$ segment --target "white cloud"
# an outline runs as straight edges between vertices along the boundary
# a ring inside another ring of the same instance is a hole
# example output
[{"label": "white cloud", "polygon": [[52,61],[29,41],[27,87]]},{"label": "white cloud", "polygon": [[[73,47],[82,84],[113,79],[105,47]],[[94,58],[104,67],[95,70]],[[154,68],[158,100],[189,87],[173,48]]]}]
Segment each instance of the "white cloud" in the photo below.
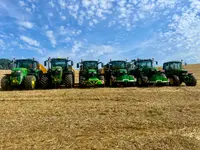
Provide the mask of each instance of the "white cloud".
[{"label": "white cloud", "polygon": [[20,36],[20,39],[30,45],[38,47],[40,46],[40,43],[37,41],[25,36]]},{"label": "white cloud", "polygon": [[52,46],[55,47],[57,43],[55,38],[53,34],[53,31],[49,30],[46,32],[46,34],[47,36],[51,42]]},{"label": "white cloud", "polygon": [[61,9],[65,9],[66,5],[65,0],[59,0],[58,2],[61,8]]},{"label": "white cloud", "polygon": [[22,7],[25,6],[25,2],[23,1],[19,1],[19,5]]},{"label": "white cloud", "polygon": [[92,1],[86,0],[82,0],[82,5],[87,8],[88,7],[90,6],[91,2]]},{"label": "white cloud", "polygon": [[33,11],[36,7],[33,3],[32,6]]},{"label": "white cloud", "polygon": [[49,17],[53,17],[54,16],[53,13],[48,13],[48,14]]},{"label": "white cloud", "polygon": [[49,4],[53,9],[55,5],[52,0],[50,2],[49,0]]},{"label": "white cloud", "polygon": [[69,33],[67,29],[66,30],[64,26],[61,26],[60,29],[60,33],[61,35],[65,35],[65,34]]},{"label": "white cloud", "polygon": [[5,47],[5,43],[1,38],[0,41],[0,50],[5,49],[6,45]]},{"label": "white cloud", "polygon": [[28,21],[22,21],[17,23],[19,24],[19,25],[26,28],[30,29],[33,28],[34,24]]},{"label": "white cloud", "polygon": [[66,16],[61,16],[62,21],[63,20],[66,20]]},{"label": "white cloud", "polygon": [[86,51],[86,52],[81,53],[80,57],[83,58],[87,59],[88,58],[98,59],[99,58],[110,54],[116,51],[116,48],[115,48],[110,45],[89,45]]},{"label": "white cloud", "polygon": [[30,13],[31,12],[31,8],[26,8],[26,11]]}]

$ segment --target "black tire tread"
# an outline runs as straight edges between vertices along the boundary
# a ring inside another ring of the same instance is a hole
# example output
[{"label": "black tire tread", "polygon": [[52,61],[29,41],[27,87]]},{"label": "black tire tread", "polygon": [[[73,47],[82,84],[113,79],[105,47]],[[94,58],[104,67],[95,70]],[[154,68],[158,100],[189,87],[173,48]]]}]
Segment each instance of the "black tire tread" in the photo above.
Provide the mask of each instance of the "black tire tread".
[{"label": "black tire tread", "polygon": [[47,76],[43,75],[42,74],[40,81],[40,87],[43,89],[47,89],[49,86],[49,78]]},{"label": "black tire tread", "polygon": [[190,83],[186,83],[187,86],[196,86],[197,82],[196,78],[192,75],[191,76],[191,82]]},{"label": "black tire tread", "polygon": [[11,90],[11,87],[9,83],[9,76],[4,76],[1,80],[1,88],[4,92],[5,91]]},{"label": "black tire tread", "polygon": [[73,75],[72,74],[68,74],[65,76],[64,83],[66,88],[73,88],[74,85],[72,84],[74,83],[73,80]]},{"label": "black tire tread", "polygon": [[32,82],[32,78],[34,78],[36,83],[36,80],[35,76],[31,75],[30,75],[26,77],[25,77],[24,81],[24,85],[26,90],[32,90],[36,88],[32,88],[32,84],[31,86]]}]

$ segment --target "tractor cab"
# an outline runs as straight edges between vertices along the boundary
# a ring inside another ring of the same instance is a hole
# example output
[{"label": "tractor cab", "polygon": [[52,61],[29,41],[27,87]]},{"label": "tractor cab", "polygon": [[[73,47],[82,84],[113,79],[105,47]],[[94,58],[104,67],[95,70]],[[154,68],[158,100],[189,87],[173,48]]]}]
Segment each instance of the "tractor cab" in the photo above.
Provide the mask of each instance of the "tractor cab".
[{"label": "tractor cab", "polygon": [[100,71],[100,67],[101,68],[103,67],[103,63],[98,61],[90,60],[86,60],[88,61],[82,61],[79,63],[77,63],[77,68],[81,67],[80,68],[79,77],[79,85],[82,86],[103,86],[104,84],[104,78]]},{"label": "tractor cab", "polygon": [[[169,79],[171,87],[172,86],[178,86],[182,84],[183,82],[188,86],[196,86],[197,82],[197,81],[193,74],[188,72],[187,70],[183,69],[183,61],[168,61],[170,62],[165,62],[163,65],[163,69],[165,72],[165,73]],[[186,66],[186,63],[185,64]]]},{"label": "tractor cab", "polygon": [[72,61],[67,58],[47,58],[49,59],[44,62],[44,65],[48,67],[48,71],[46,75],[46,77],[43,77],[45,82],[44,87],[46,87],[47,83],[46,85],[47,79],[51,86],[53,85],[54,87],[58,85],[65,85],[65,87],[70,88],[74,86],[74,72],[72,68],[73,65],[73,61]]},{"label": "tractor cab", "polygon": [[[97,76],[100,68],[101,67],[103,66],[103,63],[98,61],[82,61],[79,63],[77,64],[77,68],[79,68],[79,64],[80,64],[80,70],[81,74],[85,74],[83,75],[88,78],[92,77]],[[101,66],[98,65],[101,64]]]},{"label": "tractor cab", "polygon": [[129,64],[129,69],[128,67],[129,72],[137,78],[137,82],[138,86],[154,85],[156,84],[159,85],[166,85],[168,84],[168,80],[165,74],[157,69],[156,67],[155,69],[155,65],[159,64],[158,63],[157,61],[154,61],[154,59],[138,59],[136,60],[132,60]]},{"label": "tractor cab", "polygon": [[163,65],[163,70],[167,73],[177,74],[178,75],[183,73],[187,73],[187,70],[184,70],[182,66],[183,65],[182,61],[172,61],[168,62],[165,62]]},{"label": "tractor cab", "polygon": [[[97,61],[82,61],[80,64],[81,64],[80,69],[82,71],[83,71],[86,70],[84,71],[89,70],[98,70],[99,66],[99,62]],[[79,64],[76,64],[78,65],[77,69],[79,66]]]},{"label": "tractor cab", "polygon": [[39,62],[34,60],[35,59],[20,59],[12,61],[14,62],[14,66],[12,67],[17,68],[22,68],[31,69],[35,69],[39,66]]},{"label": "tractor cab", "polygon": [[20,71],[26,74],[29,73],[33,73],[39,69],[39,62],[33,59],[16,59],[18,60],[13,60],[13,67],[12,72],[18,71],[18,72]]},{"label": "tractor cab", "polygon": [[132,60],[132,62],[134,65],[134,67],[130,69],[132,74],[136,74],[141,72],[139,71],[142,71],[144,75],[149,76],[151,76],[153,74],[155,74],[153,73],[158,71],[157,67],[156,69],[155,66],[156,65],[159,63],[156,61],[153,60],[155,59],[138,59],[136,60]]},{"label": "tractor cab", "polygon": [[48,63],[48,69],[58,68],[56,67],[60,68],[59,67],[63,69],[64,70],[69,68],[67,67],[72,67],[73,65],[73,61],[69,60],[65,58],[51,58],[53,59],[50,58],[44,62],[44,64],[46,67]]},{"label": "tractor cab", "polygon": [[104,66],[105,77],[106,81],[106,85],[111,87],[112,86],[134,86],[136,81],[133,75],[129,75],[127,69],[127,62],[123,60],[113,60],[115,61],[110,60],[110,62],[106,63],[108,64]]},{"label": "tractor cab", "polygon": [[110,61],[107,65],[107,69],[108,67],[111,72],[112,70],[112,74],[116,76],[126,75],[127,73],[127,65],[126,61],[116,60],[118,61]]}]

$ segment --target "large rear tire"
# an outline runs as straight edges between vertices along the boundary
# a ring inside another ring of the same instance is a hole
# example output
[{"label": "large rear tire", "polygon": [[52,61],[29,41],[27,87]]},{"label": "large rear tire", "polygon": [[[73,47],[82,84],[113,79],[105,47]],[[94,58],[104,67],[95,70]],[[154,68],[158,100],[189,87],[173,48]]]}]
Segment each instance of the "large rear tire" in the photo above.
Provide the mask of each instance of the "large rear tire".
[{"label": "large rear tire", "polygon": [[192,75],[190,77],[190,82],[187,82],[186,85],[189,86],[196,86],[197,82],[196,78]]},{"label": "large rear tire", "polygon": [[73,86],[73,75],[71,74],[67,74],[65,77],[64,83],[66,88],[73,88],[74,84]]},{"label": "large rear tire", "polygon": [[27,76],[24,80],[24,85],[26,90],[34,90],[36,87],[36,80],[35,76],[31,75]]},{"label": "large rear tire", "polygon": [[170,86],[180,86],[180,80],[178,76],[174,75],[169,78],[169,82]]},{"label": "large rear tire", "polygon": [[40,87],[43,89],[47,89],[49,86],[49,80],[47,76],[43,75],[42,76],[40,80]]},{"label": "large rear tire", "polygon": [[4,92],[5,91],[11,90],[11,87],[9,83],[9,76],[4,76],[1,80],[1,88]]}]

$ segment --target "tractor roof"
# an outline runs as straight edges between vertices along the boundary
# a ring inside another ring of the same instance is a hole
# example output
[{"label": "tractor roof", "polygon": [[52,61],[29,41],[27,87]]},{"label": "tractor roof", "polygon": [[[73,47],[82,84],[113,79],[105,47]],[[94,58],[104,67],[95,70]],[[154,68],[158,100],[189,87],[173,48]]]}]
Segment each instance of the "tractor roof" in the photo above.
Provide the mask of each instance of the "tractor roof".
[{"label": "tractor roof", "polygon": [[82,63],[87,62],[99,62],[95,60],[84,60],[86,61],[82,61]]},{"label": "tractor roof", "polygon": [[164,64],[175,63],[181,63],[181,61],[167,61],[169,62],[165,62]]},{"label": "tractor roof", "polygon": [[112,60],[109,62],[127,62],[124,60]]},{"label": "tractor roof", "polygon": [[28,58],[29,59],[17,59],[14,61],[34,61],[39,62],[37,60]]},{"label": "tractor roof", "polygon": [[142,61],[140,62],[145,61],[153,61],[153,59],[134,59],[136,60],[131,60],[134,61],[139,62]]},{"label": "tractor roof", "polygon": [[66,58],[51,58],[51,60],[69,60]]}]

